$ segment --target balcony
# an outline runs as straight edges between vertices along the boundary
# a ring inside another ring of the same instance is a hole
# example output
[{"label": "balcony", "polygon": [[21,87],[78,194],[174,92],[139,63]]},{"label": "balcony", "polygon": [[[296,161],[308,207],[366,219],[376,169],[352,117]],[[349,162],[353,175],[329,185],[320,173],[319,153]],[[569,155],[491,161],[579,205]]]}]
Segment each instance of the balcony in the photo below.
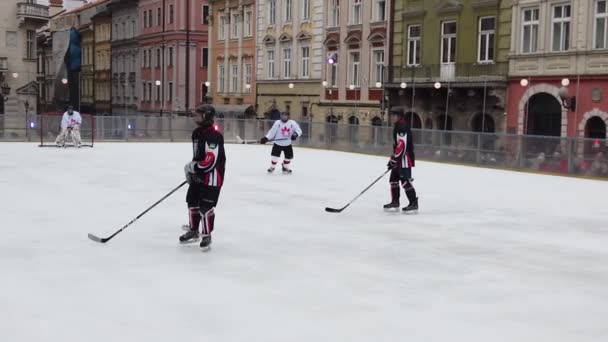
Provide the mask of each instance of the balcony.
[{"label": "balcony", "polygon": [[25,24],[29,22],[33,24],[38,26],[42,26],[46,24],[49,19],[49,7],[44,5],[37,4],[31,3],[17,3],[17,17],[20,26]]},{"label": "balcony", "polygon": [[0,73],[3,73],[8,72],[8,58],[6,57],[0,57]]},{"label": "balcony", "polygon": [[509,68],[508,62],[500,62],[498,63],[489,63],[485,64],[477,63],[455,64],[444,64],[413,66],[404,67],[400,66],[389,68],[389,80],[394,84],[400,84],[401,82],[410,83],[414,82],[431,84],[435,82],[447,82],[468,84],[472,83],[497,82],[506,82]]}]

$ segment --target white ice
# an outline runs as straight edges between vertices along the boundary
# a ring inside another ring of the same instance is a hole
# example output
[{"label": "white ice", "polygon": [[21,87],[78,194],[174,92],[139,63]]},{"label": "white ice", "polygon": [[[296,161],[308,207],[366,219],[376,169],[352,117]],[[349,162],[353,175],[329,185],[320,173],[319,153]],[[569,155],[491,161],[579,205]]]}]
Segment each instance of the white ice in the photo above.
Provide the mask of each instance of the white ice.
[{"label": "white ice", "polygon": [[0,341],[149,341],[380,341],[553,342],[608,341],[608,267],[607,182],[491,170],[420,162],[415,170],[415,185],[419,192],[421,208],[419,215],[388,214],[379,209],[388,199],[388,178],[341,214],[325,214],[324,206],[342,206],[385,169],[386,158],[297,148],[293,176],[266,175],[269,146],[228,145],[228,171],[218,210],[212,252],[202,254],[197,245],[181,246],[176,241],[187,218],[184,188],[104,246],[87,239],[87,232],[108,236],[182,181],[182,167],[190,157],[189,144],[99,144],[93,149],[40,149],[33,144],[0,144]]}]

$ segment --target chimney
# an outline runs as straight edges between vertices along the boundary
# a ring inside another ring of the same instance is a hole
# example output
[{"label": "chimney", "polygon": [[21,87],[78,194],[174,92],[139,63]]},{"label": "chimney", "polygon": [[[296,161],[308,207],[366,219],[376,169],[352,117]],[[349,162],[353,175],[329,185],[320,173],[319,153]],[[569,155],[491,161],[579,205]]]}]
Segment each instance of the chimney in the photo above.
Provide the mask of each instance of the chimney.
[{"label": "chimney", "polygon": [[63,11],[63,0],[49,0],[49,15],[52,17]]}]

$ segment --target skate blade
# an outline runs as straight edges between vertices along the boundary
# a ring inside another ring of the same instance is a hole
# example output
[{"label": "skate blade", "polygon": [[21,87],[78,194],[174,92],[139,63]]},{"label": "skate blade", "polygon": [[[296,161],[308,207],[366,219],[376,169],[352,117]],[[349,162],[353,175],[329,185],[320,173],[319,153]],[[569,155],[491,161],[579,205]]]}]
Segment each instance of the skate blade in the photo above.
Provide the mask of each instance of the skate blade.
[{"label": "skate blade", "polygon": [[401,212],[405,215],[417,215],[419,212],[419,210],[417,209],[414,210],[404,211]]},{"label": "skate blade", "polygon": [[390,212],[395,213],[399,212],[400,207],[399,209],[398,207],[396,208],[383,208],[383,211],[386,212]]},{"label": "skate blade", "polygon": [[201,251],[201,252],[205,253],[210,252],[211,248],[211,245],[204,247],[200,247]]},{"label": "skate blade", "polygon": [[188,245],[199,242],[200,240],[200,238],[196,238],[198,239],[193,239],[185,241],[179,241],[180,245]]}]

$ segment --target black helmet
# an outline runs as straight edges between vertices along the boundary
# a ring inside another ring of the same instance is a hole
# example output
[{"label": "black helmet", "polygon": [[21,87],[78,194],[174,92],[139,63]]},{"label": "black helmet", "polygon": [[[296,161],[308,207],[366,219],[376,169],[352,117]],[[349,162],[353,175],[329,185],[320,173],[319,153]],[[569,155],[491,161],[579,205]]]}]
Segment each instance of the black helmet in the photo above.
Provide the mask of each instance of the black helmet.
[{"label": "black helmet", "polygon": [[213,124],[216,113],[216,111],[214,107],[210,105],[202,105],[197,108],[196,111],[197,114],[201,114],[203,117],[203,119],[200,125],[205,126],[210,126]]},{"label": "black helmet", "polygon": [[399,117],[400,118],[405,118],[405,114],[403,110],[401,109],[395,108],[390,110],[390,115],[395,115]]}]

